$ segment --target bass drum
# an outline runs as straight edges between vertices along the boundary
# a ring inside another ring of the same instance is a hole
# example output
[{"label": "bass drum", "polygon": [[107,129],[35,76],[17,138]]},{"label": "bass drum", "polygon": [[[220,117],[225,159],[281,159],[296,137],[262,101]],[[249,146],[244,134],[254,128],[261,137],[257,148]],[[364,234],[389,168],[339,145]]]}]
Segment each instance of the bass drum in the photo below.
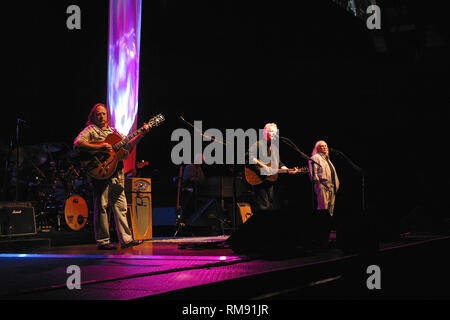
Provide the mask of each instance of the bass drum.
[{"label": "bass drum", "polygon": [[64,212],[65,219],[67,226],[71,229],[75,231],[79,231],[86,225],[88,218],[88,213],[89,211],[88,206],[84,198],[78,195],[73,195],[67,199],[65,203]]}]

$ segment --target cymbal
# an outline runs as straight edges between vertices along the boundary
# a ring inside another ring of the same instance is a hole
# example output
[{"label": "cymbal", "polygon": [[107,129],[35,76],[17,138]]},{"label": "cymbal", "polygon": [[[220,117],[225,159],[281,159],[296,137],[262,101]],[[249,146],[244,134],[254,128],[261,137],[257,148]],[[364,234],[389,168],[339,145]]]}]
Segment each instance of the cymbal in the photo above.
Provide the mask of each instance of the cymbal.
[{"label": "cymbal", "polygon": [[22,147],[16,148],[11,152],[10,156],[9,161],[13,164],[17,163],[17,154],[19,161],[19,165],[25,164],[27,166],[33,164],[39,166],[43,164],[47,161],[47,155],[43,152],[39,146],[24,146]]},{"label": "cymbal", "polygon": [[73,150],[71,150],[67,152],[67,157],[70,159],[74,159],[78,157],[79,157],[79,153]]},{"label": "cymbal", "polygon": [[46,152],[51,153],[60,151],[65,147],[61,144],[57,143],[50,142],[52,143],[46,143],[42,145],[42,150]]}]

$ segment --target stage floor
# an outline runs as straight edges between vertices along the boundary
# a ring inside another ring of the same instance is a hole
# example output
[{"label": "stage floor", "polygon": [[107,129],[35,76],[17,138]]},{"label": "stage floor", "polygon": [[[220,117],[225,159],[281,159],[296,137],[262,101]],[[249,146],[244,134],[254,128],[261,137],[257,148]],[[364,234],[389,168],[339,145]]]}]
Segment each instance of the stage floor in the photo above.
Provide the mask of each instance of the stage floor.
[{"label": "stage floor", "polygon": [[[366,292],[367,265],[376,263],[390,269],[384,273],[384,286],[394,297],[397,293],[397,286],[407,284],[409,273],[404,273],[399,260],[409,264],[408,259],[421,259],[426,252],[434,252],[432,258],[426,257],[428,263],[436,263],[432,259],[440,260],[443,248],[448,248],[450,237],[443,235],[411,235],[395,241],[380,243],[379,251],[374,254],[347,253],[334,247],[313,251],[306,251],[300,247],[286,255],[236,254],[225,242],[229,236],[173,238],[154,238],[134,247],[109,251],[99,251],[94,244],[89,244],[30,249],[0,253],[0,300],[91,300],[176,299],[186,300],[195,299],[217,300],[226,299],[236,300],[287,299],[343,298],[342,291],[351,292],[350,298],[365,298],[359,294],[362,287]],[[73,266],[79,269],[79,287],[69,288],[77,284]],[[448,278],[441,280],[442,285],[448,283]],[[387,283],[394,280],[399,282],[394,285]],[[373,292],[367,293],[369,298],[373,297]],[[398,278],[398,271],[403,276]],[[349,277],[349,272],[355,273]],[[375,298],[383,297],[378,294]]]}]

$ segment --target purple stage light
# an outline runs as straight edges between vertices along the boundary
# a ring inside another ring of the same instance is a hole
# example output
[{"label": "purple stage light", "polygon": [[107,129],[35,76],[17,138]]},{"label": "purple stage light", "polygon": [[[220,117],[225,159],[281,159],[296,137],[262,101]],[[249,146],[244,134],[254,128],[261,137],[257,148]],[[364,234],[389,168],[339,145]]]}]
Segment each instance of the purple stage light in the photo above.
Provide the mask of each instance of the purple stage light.
[{"label": "purple stage light", "polygon": [[[108,106],[111,116],[111,123],[119,132],[125,135],[129,134],[137,129],[137,122],[139,83],[140,49],[141,29],[141,18],[142,0],[110,0],[109,27],[108,68]],[[136,159],[135,150],[124,163],[126,171],[134,168]]]}]

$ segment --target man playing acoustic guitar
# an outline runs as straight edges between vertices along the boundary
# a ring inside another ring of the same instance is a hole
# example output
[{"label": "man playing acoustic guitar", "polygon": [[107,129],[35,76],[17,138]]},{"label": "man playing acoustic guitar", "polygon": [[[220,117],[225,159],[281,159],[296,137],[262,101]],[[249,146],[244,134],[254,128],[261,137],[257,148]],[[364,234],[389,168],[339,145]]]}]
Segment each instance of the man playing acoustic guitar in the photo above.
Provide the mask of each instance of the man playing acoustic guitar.
[{"label": "man playing acoustic guitar", "polygon": [[[94,221],[95,239],[99,250],[113,250],[117,248],[110,241],[109,226],[107,210],[108,206],[110,206],[114,215],[118,239],[122,248],[125,248],[137,245],[141,243],[133,240],[132,233],[129,227],[127,219],[127,202],[124,190],[124,182],[123,161],[119,160],[116,170],[107,179],[96,179],[91,177],[94,197]],[[111,123],[109,113],[104,104],[99,103],[94,106],[89,114],[86,128],[80,132],[74,142],[74,151],[91,153],[102,152],[109,153],[113,152],[113,146],[105,141],[107,137],[113,134],[123,137],[118,131],[110,127]],[[138,135],[120,150],[127,156],[133,150],[136,145],[151,128],[150,124],[144,124],[141,133]]]},{"label": "man playing acoustic guitar", "polygon": [[[253,144],[249,149],[249,162],[255,164],[256,169],[246,171],[246,177],[248,182],[254,186],[254,193],[255,211],[264,210],[274,210],[279,209],[279,205],[276,199],[274,188],[274,181],[275,183],[277,173],[280,172],[279,168],[291,174],[295,174],[301,171],[297,168],[289,169],[280,162],[278,145],[278,126],[274,123],[267,123],[263,130],[263,134],[264,140],[260,140]],[[262,179],[261,183],[253,183],[249,180],[251,172],[259,172],[259,175]],[[266,158],[262,162],[261,158]],[[270,163],[266,162],[270,158]]]}]

